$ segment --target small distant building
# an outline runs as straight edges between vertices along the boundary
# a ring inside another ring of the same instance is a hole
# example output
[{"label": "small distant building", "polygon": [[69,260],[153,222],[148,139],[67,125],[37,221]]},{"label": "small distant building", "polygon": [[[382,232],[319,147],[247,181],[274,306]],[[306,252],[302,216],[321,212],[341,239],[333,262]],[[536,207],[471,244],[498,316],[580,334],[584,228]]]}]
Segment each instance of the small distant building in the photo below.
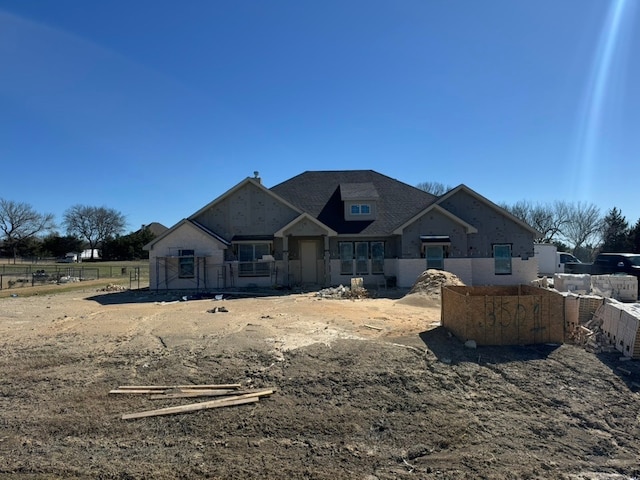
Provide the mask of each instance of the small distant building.
[{"label": "small distant building", "polygon": [[168,230],[168,227],[158,222],[153,222],[147,225],[142,225],[140,231],[144,230],[145,228],[149,230],[154,236],[154,237],[158,237],[163,234]]},{"label": "small distant building", "polygon": [[[96,259],[96,260],[101,258],[98,249],[86,249],[81,252],[79,257],[80,261],[90,259]],[[93,251],[93,255],[92,257],[92,253]]]}]

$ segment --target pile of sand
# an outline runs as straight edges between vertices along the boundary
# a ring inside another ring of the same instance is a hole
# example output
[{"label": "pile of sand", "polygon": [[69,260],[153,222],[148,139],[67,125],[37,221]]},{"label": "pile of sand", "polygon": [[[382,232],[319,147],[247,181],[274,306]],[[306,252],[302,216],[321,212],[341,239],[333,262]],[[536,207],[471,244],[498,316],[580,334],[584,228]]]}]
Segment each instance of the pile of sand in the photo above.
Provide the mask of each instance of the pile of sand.
[{"label": "pile of sand", "polygon": [[453,273],[445,271],[432,269],[428,269],[419,276],[407,295],[397,302],[415,306],[434,307],[440,305],[441,287],[451,285],[464,286],[464,283]]}]

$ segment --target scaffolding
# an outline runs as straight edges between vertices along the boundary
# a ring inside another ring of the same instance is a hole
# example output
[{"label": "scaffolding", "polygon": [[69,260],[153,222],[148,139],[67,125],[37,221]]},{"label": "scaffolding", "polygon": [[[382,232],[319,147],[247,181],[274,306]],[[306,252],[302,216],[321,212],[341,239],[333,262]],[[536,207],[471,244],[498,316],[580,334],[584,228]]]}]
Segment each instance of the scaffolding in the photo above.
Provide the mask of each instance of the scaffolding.
[{"label": "scaffolding", "polygon": [[227,267],[223,264],[214,264],[207,261],[209,257],[189,257],[194,259],[193,275],[181,275],[180,264],[180,258],[188,258],[185,256],[178,256],[156,257],[155,270],[155,282],[156,290],[170,290],[179,289],[200,291],[203,290],[227,288]]}]

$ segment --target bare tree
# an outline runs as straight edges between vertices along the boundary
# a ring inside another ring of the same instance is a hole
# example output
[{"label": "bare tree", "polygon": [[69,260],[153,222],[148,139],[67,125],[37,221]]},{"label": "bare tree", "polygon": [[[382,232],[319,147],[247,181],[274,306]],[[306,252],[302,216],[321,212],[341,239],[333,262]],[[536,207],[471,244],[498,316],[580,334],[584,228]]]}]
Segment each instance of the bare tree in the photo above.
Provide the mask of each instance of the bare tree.
[{"label": "bare tree", "polygon": [[563,235],[572,246],[574,252],[588,244],[599,243],[602,230],[603,219],[601,215],[600,210],[596,205],[582,202],[568,205],[568,215],[569,221],[563,229]]},{"label": "bare tree", "polygon": [[54,214],[42,214],[35,211],[32,206],[26,203],[10,201],[4,199],[0,199],[0,230],[3,235],[5,243],[11,250],[15,264],[19,244],[35,237],[39,234],[48,232],[55,228],[54,218]]},{"label": "bare tree", "polygon": [[569,221],[568,215],[569,207],[565,202],[557,201],[552,204],[534,204],[526,200],[521,200],[512,205],[500,205],[512,214],[540,232],[541,236],[536,240],[540,242],[549,242],[557,241],[559,235],[561,235],[564,227]]},{"label": "bare tree", "polygon": [[449,191],[452,187],[439,182],[421,182],[416,185],[416,189],[417,188],[431,194],[436,196],[440,196]]},{"label": "bare tree", "polygon": [[76,235],[87,241],[91,252],[91,259],[94,259],[94,253],[98,246],[108,239],[122,233],[126,225],[126,221],[124,215],[116,210],[105,207],[97,207],[81,205],[75,205],[68,209],[64,214],[64,224],[69,235]]}]

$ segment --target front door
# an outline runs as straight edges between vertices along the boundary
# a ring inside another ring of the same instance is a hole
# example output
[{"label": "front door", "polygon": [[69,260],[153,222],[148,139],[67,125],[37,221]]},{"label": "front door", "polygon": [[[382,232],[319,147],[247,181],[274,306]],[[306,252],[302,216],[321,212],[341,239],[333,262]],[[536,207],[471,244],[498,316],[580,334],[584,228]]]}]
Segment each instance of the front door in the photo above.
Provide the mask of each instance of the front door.
[{"label": "front door", "polygon": [[303,284],[317,284],[317,242],[312,240],[301,240],[300,245],[301,273],[301,280]]}]

